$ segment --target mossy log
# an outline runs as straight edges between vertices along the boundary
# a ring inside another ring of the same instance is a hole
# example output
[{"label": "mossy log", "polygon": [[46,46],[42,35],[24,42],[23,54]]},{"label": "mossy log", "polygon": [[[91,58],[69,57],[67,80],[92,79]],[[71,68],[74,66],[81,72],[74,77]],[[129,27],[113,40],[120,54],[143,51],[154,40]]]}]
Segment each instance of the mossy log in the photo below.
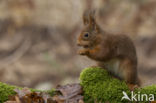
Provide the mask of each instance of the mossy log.
[{"label": "mossy log", "polygon": [[[84,94],[83,93],[84,97],[85,103],[94,103],[96,100],[96,103],[105,103],[109,101],[109,103],[129,103],[129,101],[125,100],[120,101],[123,96],[123,91],[125,91],[130,97],[131,93],[128,88],[125,82],[119,80],[111,77],[107,72],[107,71],[103,69],[96,67],[98,68],[87,68],[82,71],[80,75],[80,83],[83,88]],[[4,83],[0,83],[0,103],[2,103],[8,100],[8,97],[15,94],[14,89],[19,87],[8,85]],[[156,98],[156,85],[151,85],[153,86],[149,86],[142,88],[135,89],[134,93],[139,93],[141,96],[141,94],[145,94],[149,95],[150,94],[154,94],[154,98]],[[52,95],[54,93],[54,89],[50,90],[45,92],[49,92]],[[150,103],[146,101],[141,101],[143,102],[138,102],[141,103]],[[39,91],[37,90],[33,90],[32,88],[32,91]]]}]

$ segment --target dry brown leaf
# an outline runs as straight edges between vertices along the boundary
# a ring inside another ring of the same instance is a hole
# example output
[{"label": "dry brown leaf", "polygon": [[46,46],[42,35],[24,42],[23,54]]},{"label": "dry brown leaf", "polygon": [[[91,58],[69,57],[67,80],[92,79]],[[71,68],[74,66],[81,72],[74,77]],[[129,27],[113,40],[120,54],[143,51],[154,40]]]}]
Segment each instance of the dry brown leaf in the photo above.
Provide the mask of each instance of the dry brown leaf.
[{"label": "dry brown leaf", "polygon": [[61,92],[63,96],[67,97],[71,95],[74,95],[72,96],[77,95],[82,93],[82,86],[81,88],[80,84],[67,84],[69,85],[62,86],[58,86],[56,90]]},{"label": "dry brown leaf", "polygon": [[13,90],[19,95],[17,96],[22,97],[26,95],[31,93],[30,89],[25,87],[26,88],[24,88],[21,90],[16,88],[16,89]]},{"label": "dry brown leaf", "polygon": [[79,101],[83,101],[83,96],[79,95],[82,94],[82,86],[81,88],[80,84],[67,84],[69,85],[62,86],[58,86],[56,90],[62,94],[62,97],[61,95],[57,96],[56,95],[53,99],[57,101],[57,103],[79,103]]}]

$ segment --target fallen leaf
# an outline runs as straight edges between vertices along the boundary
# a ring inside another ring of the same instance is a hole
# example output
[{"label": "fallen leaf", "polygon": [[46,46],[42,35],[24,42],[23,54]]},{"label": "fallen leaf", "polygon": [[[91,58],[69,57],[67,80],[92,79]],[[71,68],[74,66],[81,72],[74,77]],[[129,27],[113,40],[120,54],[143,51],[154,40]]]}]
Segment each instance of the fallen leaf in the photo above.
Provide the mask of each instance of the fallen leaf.
[{"label": "fallen leaf", "polygon": [[63,95],[58,95],[52,98],[56,101],[58,102],[56,103],[79,103],[80,100],[80,103],[83,101],[83,96],[81,95],[82,93],[82,88],[80,84],[67,84],[69,85],[62,86],[58,86],[56,90],[57,91],[61,93]]}]

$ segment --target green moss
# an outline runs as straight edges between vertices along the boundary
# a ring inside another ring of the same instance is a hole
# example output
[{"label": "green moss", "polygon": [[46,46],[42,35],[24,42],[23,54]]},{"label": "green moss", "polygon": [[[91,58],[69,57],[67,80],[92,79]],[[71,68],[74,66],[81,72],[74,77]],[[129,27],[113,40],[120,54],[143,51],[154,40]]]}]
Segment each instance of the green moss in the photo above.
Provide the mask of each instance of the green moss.
[{"label": "green moss", "polygon": [[[135,93],[142,95],[143,94],[147,94],[149,97],[150,94],[154,94],[154,98],[156,99],[156,85],[151,85],[153,86],[149,86],[142,88],[138,88],[140,89],[135,90]],[[145,99],[145,97],[143,102],[139,102],[142,103],[148,103],[150,102],[146,102]]]},{"label": "green moss", "polygon": [[[124,103],[128,102],[124,100],[122,102],[121,100],[123,93],[121,92],[125,91],[130,97],[130,92],[125,82],[119,80],[111,77],[107,72],[106,70],[97,67],[95,68],[87,68],[82,71],[80,75],[80,77],[81,83],[80,83],[83,87],[85,99],[85,103],[92,103],[89,101],[95,101],[99,102],[104,103],[107,101],[109,101],[111,103]],[[134,92],[138,93],[139,90],[142,93],[151,94],[155,94],[156,96],[156,86],[149,86],[142,89],[138,89]]]},{"label": "green moss", "polygon": [[46,91],[50,96],[54,96],[56,93],[56,91],[53,87],[53,89]]},{"label": "green moss", "polygon": [[6,84],[0,82],[0,103],[2,103],[6,101],[7,99],[8,101],[8,97],[15,94],[14,89],[17,87],[13,86],[9,86]]},{"label": "green moss", "polygon": [[148,87],[141,88],[135,91],[139,92],[137,91],[139,91],[143,94],[146,94],[144,93],[149,94],[155,94],[156,97],[156,85],[152,85],[150,86],[146,86]]}]

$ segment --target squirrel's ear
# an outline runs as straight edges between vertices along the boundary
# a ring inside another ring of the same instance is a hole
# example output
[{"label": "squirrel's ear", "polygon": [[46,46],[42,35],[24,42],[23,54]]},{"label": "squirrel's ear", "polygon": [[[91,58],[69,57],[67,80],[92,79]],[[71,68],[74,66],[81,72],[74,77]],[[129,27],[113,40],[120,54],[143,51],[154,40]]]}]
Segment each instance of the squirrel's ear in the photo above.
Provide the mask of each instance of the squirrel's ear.
[{"label": "squirrel's ear", "polygon": [[96,12],[97,11],[93,10],[89,12],[89,23],[94,29],[95,30],[98,32],[99,31],[99,27],[96,22],[95,18],[95,14]]},{"label": "squirrel's ear", "polygon": [[96,25],[95,16],[95,10],[93,10],[89,12],[89,21],[90,25]]},{"label": "squirrel's ear", "polygon": [[83,15],[83,21],[84,25],[91,25],[89,26],[97,28],[97,26],[95,18],[95,12],[97,11],[93,10],[86,10]]},{"label": "squirrel's ear", "polygon": [[88,11],[85,11],[83,14],[83,21],[84,25],[88,25],[90,21],[89,22]]}]

